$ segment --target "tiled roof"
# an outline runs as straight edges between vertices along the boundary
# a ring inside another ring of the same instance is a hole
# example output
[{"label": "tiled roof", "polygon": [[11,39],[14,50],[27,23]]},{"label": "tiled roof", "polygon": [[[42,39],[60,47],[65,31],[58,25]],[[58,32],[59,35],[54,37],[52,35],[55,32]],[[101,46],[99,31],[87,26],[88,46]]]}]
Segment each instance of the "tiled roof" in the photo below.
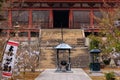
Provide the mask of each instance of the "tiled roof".
[{"label": "tiled roof", "polygon": [[71,49],[73,48],[69,45],[65,43],[62,43],[58,45],[54,48],[57,49]]},{"label": "tiled roof", "polygon": [[95,54],[96,53],[97,54],[101,52],[101,50],[97,49],[94,49],[90,50],[90,53],[94,53]]}]

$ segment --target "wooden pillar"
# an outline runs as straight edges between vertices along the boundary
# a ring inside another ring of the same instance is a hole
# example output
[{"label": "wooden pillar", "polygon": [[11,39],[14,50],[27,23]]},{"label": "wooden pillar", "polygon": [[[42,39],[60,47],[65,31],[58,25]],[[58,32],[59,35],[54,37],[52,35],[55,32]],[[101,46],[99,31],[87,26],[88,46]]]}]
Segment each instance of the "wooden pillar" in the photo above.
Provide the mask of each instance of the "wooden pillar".
[{"label": "wooden pillar", "polygon": [[12,11],[10,10],[8,10],[8,20],[9,28],[12,28]]},{"label": "wooden pillar", "polygon": [[68,52],[69,50],[69,65],[68,70],[71,71],[71,60],[70,53],[71,53],[69,48]]},{"label": "wooden pillar", "polygon": [[94,26],[94,17],[93,10],[91,10],[90,13],[90,28],[92,28],[93,30]]},{"label": "wooden pillar", "polygon": [[51,8],[49,15],[49,28],[53,28],[53,10]]},{"label": "wooden pillar", "polygon": [[10,36],[9,33],[10,35],[10,30],[9,29],[13,28],[12,25],[12,10],[10,10],[12,9],[8,10],[8,26],[7,33],[7,37],[11,37]]},{"label": "wooden pillar", "polygon": [[59,50],[57,49],[56,59],[57,65],[57,70],[60,70],[59,61]]},{"label": "wooden pillar", "polygon": [[30,41],[31,34],[30,34],[32,26],[32,10],[29,10],[29,16],[28,29],[28,40]]},{"label": "wooden pillar", "polygon": [[73,28],[73,12],[74,11],[70,10],[69,15],[69,28]]}]

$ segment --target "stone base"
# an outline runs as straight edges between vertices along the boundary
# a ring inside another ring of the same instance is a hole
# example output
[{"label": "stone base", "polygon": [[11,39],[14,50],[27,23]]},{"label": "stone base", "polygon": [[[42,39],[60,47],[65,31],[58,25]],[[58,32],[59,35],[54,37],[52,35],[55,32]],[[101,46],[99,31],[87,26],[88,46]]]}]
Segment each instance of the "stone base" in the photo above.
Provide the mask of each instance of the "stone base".
[{"label": "stone base", "polygon": [[55,70],[56,73],[73,73],[73,71],[61,70]]},{"label": "stone base", "polygon": [[90,71],[90,73],[102,73],[102,71]]}]

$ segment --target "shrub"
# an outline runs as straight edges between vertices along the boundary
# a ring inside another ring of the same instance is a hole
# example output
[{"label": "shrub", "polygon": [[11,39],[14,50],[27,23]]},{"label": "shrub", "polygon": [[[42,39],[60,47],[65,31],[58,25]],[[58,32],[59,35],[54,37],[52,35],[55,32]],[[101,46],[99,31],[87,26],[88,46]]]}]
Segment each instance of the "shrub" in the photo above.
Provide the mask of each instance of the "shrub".
[{"label": "shrub", "polygon": [[115,76],[114,72],[108,72],[110,73],[105,73],[106,80],[115,80]]}]

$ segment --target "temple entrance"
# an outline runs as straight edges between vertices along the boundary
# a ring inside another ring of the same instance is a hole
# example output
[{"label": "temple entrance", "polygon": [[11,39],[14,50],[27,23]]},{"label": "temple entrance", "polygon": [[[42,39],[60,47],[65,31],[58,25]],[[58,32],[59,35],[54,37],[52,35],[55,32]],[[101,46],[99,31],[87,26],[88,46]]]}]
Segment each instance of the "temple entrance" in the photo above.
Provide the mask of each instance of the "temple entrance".
[{"label": "temple entrance", "polygon": [[68,28],[69,26],[69,10],[53,10],[53,17],[54,21],[53,25],[54,23],[54,28],[61,28],[61,26],[64,28]]}]

